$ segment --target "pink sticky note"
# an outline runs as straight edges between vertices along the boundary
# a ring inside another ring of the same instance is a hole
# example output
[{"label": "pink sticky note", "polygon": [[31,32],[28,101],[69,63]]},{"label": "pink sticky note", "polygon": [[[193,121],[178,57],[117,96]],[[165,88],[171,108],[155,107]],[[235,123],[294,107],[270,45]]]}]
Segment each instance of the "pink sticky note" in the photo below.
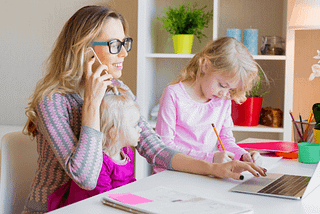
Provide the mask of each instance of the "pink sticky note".
[{"label": "pink sticky note", "polygon": [[130,193],[123,193],[121,194],[109,194],[109,197],[113,199],[127,204],[134,205],[144,203],[151,202],[153,201],[146,198],[141,197]]}]

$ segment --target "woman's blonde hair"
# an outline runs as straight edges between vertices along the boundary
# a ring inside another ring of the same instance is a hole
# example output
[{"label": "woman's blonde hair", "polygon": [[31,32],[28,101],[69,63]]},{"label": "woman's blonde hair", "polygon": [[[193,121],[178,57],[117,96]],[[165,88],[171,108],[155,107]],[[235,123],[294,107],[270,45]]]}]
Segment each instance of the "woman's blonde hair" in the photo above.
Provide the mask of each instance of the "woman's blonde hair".
[{"label": "woman's blonde hair", "polygon": [[91,42],[93,42],[99,35],[106,20],[110,18],[109,17],[121,20],[126,36],[128,33],[128,26],[126,20],[116,11],[110,8],[99,6],[85,6],[77,11],[66,23],[57,39],[53,50],[46,63],[46,70],[43,78],[38,81],[34,93],[30,98],[31,102],[29,103],[25,114],[28,118],[28,119],[24,128],[24,133],[35,136],[37,132],[35,124],[38,116],[35,110],[38,101],[46,95],[52,96],[53,93],[59,93],[63,94],[70,93],[79,93],[83,78],[85,65],[84,64],[85,53]]},{"label": "woman's blonde hair", "polygon": [[[135,108],[139,111],[139,107],[137,103],[128,95],[124,89],[118,87],[119,95],[113,93],[111,94],[106,94],[103,99],[100,108],[100,129],[103,134],[102,146],[103,150],[108,152],[108,154],[112,156],[118,152],[121,148],[117,148],[117,141],[118,143],[120,138],[122,135],[124,140],[129,139],[128,132],[127,133],[128,127],[128,109]],[[113,135],[109,135],[109,129],[114,128]]]},{"label": "woman's blonde hair", "polygon": [[253,58],[244,45],[231,37],[223,37],[214,41],[210,41],[204,48],[191,59],[187,65],[175,79],[170,83],[173,84],[183,81],[188,81],[195,82],[200,76],[202,72],[202,67],[205,63],[210,62],[209,65],[212,66],[212,71],[234,83],[238,83],[238,87],[230,92],[230,98],[239,103],[246,101],[246,94],[259,79],[258,70],[258,65]]}]

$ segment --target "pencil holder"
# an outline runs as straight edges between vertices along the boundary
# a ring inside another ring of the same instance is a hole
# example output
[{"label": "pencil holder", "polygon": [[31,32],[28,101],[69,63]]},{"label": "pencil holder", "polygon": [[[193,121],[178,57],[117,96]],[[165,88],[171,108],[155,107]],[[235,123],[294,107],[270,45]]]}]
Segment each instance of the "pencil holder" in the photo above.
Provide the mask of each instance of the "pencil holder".
[{"label": "pencil holder", "polygon": [[314,138],[314,142],[318,144],[320,144],[320,130],[313,128]]},{"label": "pencil holder", "polygon": [[300,143],[301,142],[315,142],[314,138],[314,134],[313,130],[315,125],[315,122],[312,122],[308,123],[306,119],[301,122],[297,120],[293,122],[294,138],[294,142]]}]

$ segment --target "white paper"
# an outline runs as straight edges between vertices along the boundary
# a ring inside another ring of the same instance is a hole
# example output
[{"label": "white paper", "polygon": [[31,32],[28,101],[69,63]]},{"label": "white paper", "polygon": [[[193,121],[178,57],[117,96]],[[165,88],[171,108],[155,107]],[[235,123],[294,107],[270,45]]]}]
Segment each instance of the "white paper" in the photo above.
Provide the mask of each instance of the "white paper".
[{"label": "white paper", "polygon": [[156,213],[170,214],[170,213],[174,214],[185,213],[183,214],[206,213],[226,214],[245,213],[253,213],[252,207],[250,205],[246,205],[232,202],[233,203],[214,200],[208,199],[194,195],[188,194],[178,191],[164,187],[157,187],[149,190],[131,193],[154,201],[152,202],[135,205],[133,206],[138,208]]},{"label": "white paper", "polygon": [[[282,157],[273,157],[265,156],[261,156],[261,158],[260,163],[257,163],[257,165],[258,165],[266,169],[267,169],[267,174],[268,176],[268,171],[273,168],[275,167],[275,166],[278,162],[278,161],[282,159]],[[240,174],[244,175],[245,179],[248,179],[254,176],[250,173],[251,172],[245,171]]]},{"label": "white paper", "polygon": [[261,156],[262,160],[262,164],[261,165],[262,167],[267,169],[268,170],[269,170],[274,167],[277,163],[278,161],[282,159],[282,157],[275,157]]}]

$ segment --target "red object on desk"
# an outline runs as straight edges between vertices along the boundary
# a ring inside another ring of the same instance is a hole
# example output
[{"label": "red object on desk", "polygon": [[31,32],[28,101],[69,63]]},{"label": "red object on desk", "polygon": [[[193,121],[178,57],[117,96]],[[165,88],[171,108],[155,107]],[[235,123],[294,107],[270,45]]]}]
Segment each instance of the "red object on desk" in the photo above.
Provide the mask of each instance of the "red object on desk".
[{"label": "red object on desk", "polygon": [[299,152],[297,151],[293,151],[295,152],[275,152],[276,157],[277,156],[280,156],[284,158],[291,159],[297,159],[299,156]]},{"label": "red object on desk", "polygon": [[237,145],[241,147],[241,148],[248,149],[259,150],[269,152],[276,152],[287,153],[291,152],[298,151],[298,144],[294,142],[284,142],[280,141],[278,142],[264,142],[246,143],[238,143]]}]

